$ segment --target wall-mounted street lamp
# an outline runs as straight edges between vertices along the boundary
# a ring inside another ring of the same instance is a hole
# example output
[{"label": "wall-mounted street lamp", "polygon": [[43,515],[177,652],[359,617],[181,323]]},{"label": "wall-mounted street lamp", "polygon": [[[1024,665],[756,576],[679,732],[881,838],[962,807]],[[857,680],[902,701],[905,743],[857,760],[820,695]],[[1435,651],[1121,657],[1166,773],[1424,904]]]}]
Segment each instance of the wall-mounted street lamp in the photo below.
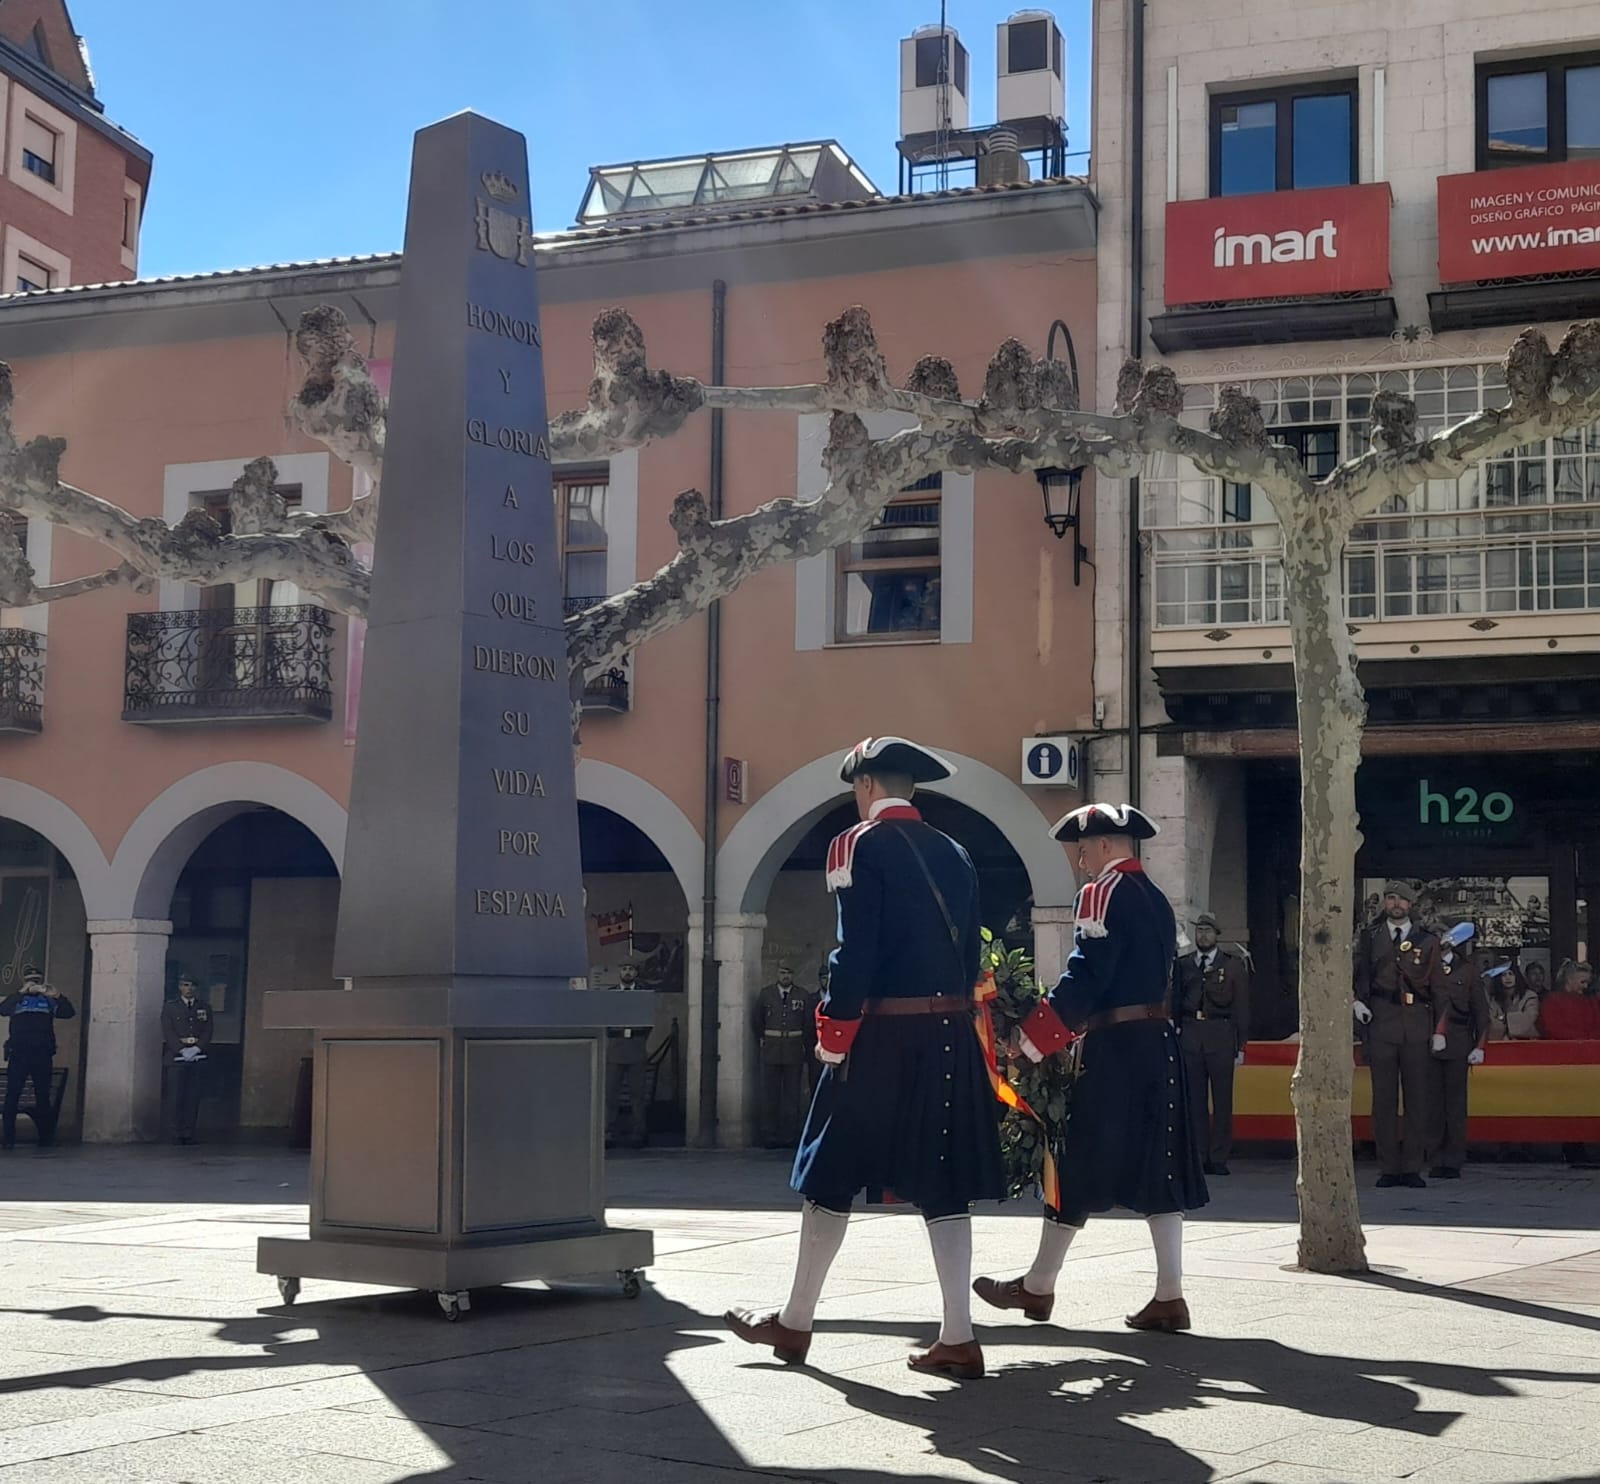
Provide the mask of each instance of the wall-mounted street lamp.
[{"label": "wall-mounted street lamp", "polygon": [[[1082,543],[1080,534],[1082,466],[1071,469],[1048,467],[1035,471],[1043,501],[1045,522],[1057,539],[1064,539],[1069,530],[1074,533],[1074,554],[1073,577],[1075,586],[1080,585],[1082,568],[1089,556],[1088,550]],[[1074,392],[1080,391],[1077,359],[1071,333],[1064,321],[1058,319],[1051,326],[1048,337],[1046,358],[1048,362],[1055,362],[1057,335],[1064,339]]]}]

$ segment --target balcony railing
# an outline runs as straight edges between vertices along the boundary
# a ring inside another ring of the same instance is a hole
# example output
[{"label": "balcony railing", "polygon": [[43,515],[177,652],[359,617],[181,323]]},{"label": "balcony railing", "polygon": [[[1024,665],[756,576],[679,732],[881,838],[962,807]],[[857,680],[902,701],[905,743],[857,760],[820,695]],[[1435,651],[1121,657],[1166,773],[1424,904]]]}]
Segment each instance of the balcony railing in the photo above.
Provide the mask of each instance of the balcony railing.
[{"label": "balcony railing", "polygon": [[[1477,617],[1600,610],[1600,504],[1571,504],[1438,513],[1383,515],[1362,524],[1347,545],[1344,563],[1345,614],[1354,622],[1462,616]],[[1230,628],[1286,624],[1281,532],[1275,524],[1259,523],[1161,529],[1155,533],[1156,628]]]},{"label": "balcony railing", "polygon": [[43,635],[26,629],[0,629],[0,733],[36,733],[41,732],[44,682],[45,642]]},{"label": "balcony railing", "polygon": [[[582,704],[583,710],[625,713],[631,709],[631,686],[632,664],[630,655],[618,666],[592,671],[586,676]],[[563,601],[564,616],[571,616],[605,601],[605,595],[567,595]]]},{"label": "balcony railing", "polygon": [[228,720],[330,720],[332,713],[332,623],[322,608],[305,605],[131,614],[128,619],[123,720],[144,723],[174,723]]}]

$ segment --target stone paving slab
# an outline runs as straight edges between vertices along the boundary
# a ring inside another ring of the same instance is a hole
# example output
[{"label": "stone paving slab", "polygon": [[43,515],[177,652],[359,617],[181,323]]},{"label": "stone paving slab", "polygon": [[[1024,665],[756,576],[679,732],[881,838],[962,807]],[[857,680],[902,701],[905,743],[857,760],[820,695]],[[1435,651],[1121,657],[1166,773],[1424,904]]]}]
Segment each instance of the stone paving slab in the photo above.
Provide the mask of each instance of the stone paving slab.
[{"label": "stone paving slab", "polygon": [[[613,1222],[653,1227],[661,1256],[642,1299],[624,1301],[612,1281],[483,1293],[465,1323],[446,1325],[430,1297],[316,1282],[290,1310],[254,1268],[254,1237],[304,1222],[304,1158],[279,1152],[94,1150],[0,1166],[9,1200],[0,1213],[0,1484],[127,1480],[135,1484],[387,1484],[394,1480],[657,1484],[773,1478],[851,1484],[920,1480],[1304,1484],[1396,1478],[1481,1484],[1600,1481],[1600,1176],[1529,1166],[1477,1166],[1450,1192],[1362,1192],[1374,1274],[1358,1280],[1295,1273],[1292,1166],[1241,1161],[1187,1234],[1187,1285],[1198,1328],[1186,1337],[1135,1335],[1120,1320],[1148,1296],[1154,1266],[1142,1222],[1097,1219],[1071,1250],[1051,1326],[978,1313],[991,1376],[966,1387],[908,1372],[904,1358],[934,1331],[939,1296],[919,1219],[878,1207],[854,1220],[820,1315],[809,1368],[787,1369],[729,1337],[716,1317],[731,1301],[780,1302],[795,1254],[797,1216],[783,1158],[704,1155],[632,1156],[612,1162]],[[981,1212],[973,1236],[978,1269],[1010,1275],[1027,1266],[1038,1215],[1021,1205]]]}]

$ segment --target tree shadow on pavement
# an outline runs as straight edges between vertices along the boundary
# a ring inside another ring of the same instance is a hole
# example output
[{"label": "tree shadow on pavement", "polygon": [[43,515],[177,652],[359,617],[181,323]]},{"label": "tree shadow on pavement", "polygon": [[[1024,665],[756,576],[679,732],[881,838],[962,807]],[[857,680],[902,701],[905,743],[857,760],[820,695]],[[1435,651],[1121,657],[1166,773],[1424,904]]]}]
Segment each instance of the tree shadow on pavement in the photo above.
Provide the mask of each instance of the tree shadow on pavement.
[{"label": "tree shadow on pavement", "polygon": [[[1437,1285],[1391,1273],[1370,1272],[1351,1276],[1353,1281],[1412,1295],[1444,1300],[1519,1317],[1584,1329],[1600,1331],[1600,1314],[1535,1303],[1514,1297],[1455,1286]],[[1593,1280],[1595,1305],[1600,1305],[1600,1273]]]},{"label": "tree shadow on pavement", "polygon": [[[985,1327],[993,1374],[965,1387],[913,1377],[897,1390],[904,1352],[891,1341],[925,1339],[925,1326],[897,1320],[825,1324],[810,1367],[768,1380],[770,1357],[726,1340],[718,1321],[650,1290],[635,1303],[591,1287],[554,1289],[506,1288],[475,1294],[473,1313],[461,1324],[446,1324],[428,1294],[390,1292],[229,1317],[117,1311],[91,1304],[0,1311],[35,1324],[95,1327],[143,1322],[205,1326],[207,1339],[184,1352],[121,1360],[104,1353],[0,1381],[0,1416],[9,1394],[60,1387],[108,1386],[161,1393],[179,1403],[228,1391],[282,1392],[283,1407],[258,1412],[277,1432],[238,1435],[235,1446],[284,1450],[282,1478],[304,1454],[373,1456],[355,1430],[373,1414],[406,1421],[402,1438],[445,1465],[400,1462],[418,1484],[543,1479],[662,1484],[743,1477],[876,1484],[905,1478],[909,1455],[945,1461],[1017,1484],[1090,1478],[1205,1484],[1218,1475],[1205,1444],[1214,1431],[1219,1454],[1240,1452],[1234,1417],[1267,1440],[1352,1423],[1438,1439],[1475,1398],[1515,1395],[1517,1381],[1600,1385],[1600,1372],[1352,1357],[1297,1350],[1276,1340]],[[306,1368],[362,1373],[383,1396],[356,1415],[336,1400],[298,1399]],[[813,1410],[820,1440],[829,1424],[881,1420],[921,1431],[926,1442],[901,1436],[864,1449],[859,1432],[833,1449],[805,1439]],[[883,1339],[882,1353],[841,1374],[826,1371],[828,1341]],[[751,1463],[727,1423],[730,1393],[744,1395],[763,1454]],[[1180,1444],[1140,1425],[1143,1419],[1195,1414]],[[1057,1346],[1060,1358],[1004,1364],[1007,1343]],[[1420,1389],[1463,1397],[1462,1410],[1425,1408]],[[256,1372],[246,1384],[207,1381],[245,1370]],[[16,1346],[50,1354],[48,1335]],[[191,1419],[183,1437],[217,1437]],[[781,1398],[792,1374],[794,1408]],[[1248,1417],[1224,1409],[1250,1402]],[[713,1345],[724,1354],[694,1358]]]}]

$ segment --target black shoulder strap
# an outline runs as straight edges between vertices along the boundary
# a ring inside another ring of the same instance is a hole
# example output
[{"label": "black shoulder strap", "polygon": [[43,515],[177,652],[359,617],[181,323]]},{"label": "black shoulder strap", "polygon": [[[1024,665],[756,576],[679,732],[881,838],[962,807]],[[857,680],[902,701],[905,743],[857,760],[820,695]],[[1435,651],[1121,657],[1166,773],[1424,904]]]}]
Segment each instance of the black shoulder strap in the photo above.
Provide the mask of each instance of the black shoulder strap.
[{"label": "black shoulder strap", "polygon": [[912,835],[896,821],[888,821],[898,836],[905,841],[918,865],[934,899],[947,930],[950,945],[957,962],[958,973],[962,972],[959,932],[943,894],[933,876],[924,856]]}]

